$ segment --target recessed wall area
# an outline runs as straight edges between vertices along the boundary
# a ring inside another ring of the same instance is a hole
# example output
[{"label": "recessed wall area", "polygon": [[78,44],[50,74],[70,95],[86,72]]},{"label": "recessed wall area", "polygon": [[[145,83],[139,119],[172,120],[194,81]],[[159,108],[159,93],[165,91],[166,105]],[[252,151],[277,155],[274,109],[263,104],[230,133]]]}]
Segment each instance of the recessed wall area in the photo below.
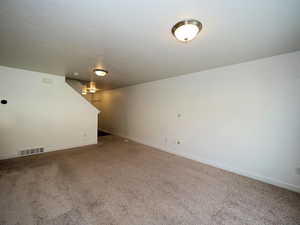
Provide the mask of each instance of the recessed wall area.
[{"label": "recessed wall area", "polygon": [[300,177],[298,171],[300,160],[300,123],[299,119],[300,111],[300,51],[294,53],[286,54],[239,64],[148,83],[100,92],[96,97],[102,101],[97,102],[97,106],[101,111],[101,128],[114,134],[154,147],[234,172],[293,190],[300,191]]}]

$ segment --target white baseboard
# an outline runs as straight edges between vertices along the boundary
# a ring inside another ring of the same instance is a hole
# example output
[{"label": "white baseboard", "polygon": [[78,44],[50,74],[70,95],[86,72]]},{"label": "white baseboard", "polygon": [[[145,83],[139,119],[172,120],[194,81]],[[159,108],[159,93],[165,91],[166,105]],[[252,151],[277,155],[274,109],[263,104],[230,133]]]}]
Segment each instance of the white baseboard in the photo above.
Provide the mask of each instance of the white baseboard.
[{"label": "white baseboard", "polygon": [[156,149],[180,156],[206,164],[223,170],[231,172],[236,174],[254,179],[266,183],[286,189],[299,193],[300,193],[300,187],[292,184],[287,183],[283,181],[278,180],[268,177],[243,170],[226,165],[222,163],[196,156],[181,152],[182,153],[173,152],[166,149],[164,149],[160,146],[156,146],[152,144],[146,143],[144,141],[138,140],[134,138],[118,134],[114,134],[113,132],[107,131],[108,132],[114,135],[131,140],[138,143],[152,147],[156,148]]},{"label": "white baseboard", "polygon": [[17,153],[5,153],[3,154],[4,153],[0,154],[0,160],[3,160],[13,158],[19,157]]},{"label": "white baseboard", "polygon": [[[198,161],[205,164],[221,169],[237,174],[247,177],[257,180],[283,188],[296,192],[300,193],[300,187],[299,187],[295,185],[291,184],[281,181],[268,177],[260,175],[250,172],[236,168],[231,167],[218,162],[198,157],[187,155],[189,154],[177,154],[186,158]],[[177,153],[172,153],[175,154]]]},{"label": "white baseboard", "polygon": [[[43,154],[49,152],[64,150],[75,148],[77,148],[92,145],[97,144],[97,142],[92,142],[90,143],[86,143],[79,145],[66,145],[54,146],[46,147],[44,148],[44,152],[39,154]],[[17,154],[19,153],[16,152],[14,153],[8,153],[0,154],[0,160],[10,159],[13,158],[24,157]]]}]

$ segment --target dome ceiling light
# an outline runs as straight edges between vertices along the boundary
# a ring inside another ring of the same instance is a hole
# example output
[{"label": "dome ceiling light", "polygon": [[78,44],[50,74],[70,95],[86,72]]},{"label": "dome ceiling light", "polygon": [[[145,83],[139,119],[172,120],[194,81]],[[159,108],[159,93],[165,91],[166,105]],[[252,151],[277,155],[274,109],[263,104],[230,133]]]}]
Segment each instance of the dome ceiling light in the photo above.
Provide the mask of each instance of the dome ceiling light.
[{"label": "dome ceiling light", "polygon": [[91,93],[96,93],[97,89],[96,86],[96,82],[92,81],[91,80],[89,84],[88,91]]},{"label": "dome ceiling light", "polygon": [[83,85],[81,89],[81,94],[84,95],[90,94],[94,94],[99,90],[101,90],[96,87],[96,82],[92,81],[90,81],[87,85]]},{"label": "dome ceiling light", "polygon": [[[96,86],[96,82],[94,81],[93,80],[91,75],[91,80],[87,85],[83,85],[81,89],[81,94],[84,95],[90,94],[94,94],[99,90]],[[99,69],[93,69],[93,73],[97,76],[104,76],[108,74],[108,71],[107,70]]]},{"label": "dome ceiling light", "polygon": [[108,71],[107,70],[99,69],[95,69],[92,71],[96,74],[94,75],[100,76],[104,76],[108,74]]},{"label": "dome ceiling light", "polygon": [[82,93],[81,91],[82,95],[87,95],[88,93],[88,89],[87,85],[83,85],[82,89]]},{"label": "dome ceiling light", "polygon": [[201,30],[202,28],[202,23],[197,20],[191,19],[187,19],[189,20],[183,20],[175,24],[172,28],[172,33],[176,39],[180,41],[185,43],[190,41],[194,39]]}]

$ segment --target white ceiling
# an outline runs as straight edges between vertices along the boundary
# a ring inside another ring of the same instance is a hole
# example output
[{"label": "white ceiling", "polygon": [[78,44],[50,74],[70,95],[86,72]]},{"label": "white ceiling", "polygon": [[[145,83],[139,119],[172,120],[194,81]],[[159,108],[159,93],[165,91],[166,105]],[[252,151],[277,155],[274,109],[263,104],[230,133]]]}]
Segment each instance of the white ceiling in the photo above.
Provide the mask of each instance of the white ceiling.
[{"label": "white ceiling", "polygon": [[[89,80],[91,75],[91,69],[96,66],[109,70],[109,76],[96,79],[100,88],[112,88],[135,84],[208,69],[293,51],[300,50],[300,0],[253,0],[249,1],[239,0],[147,0],[87,0],[83,1],[69,0],[0,0],[0,64],[8,66],[62,75],[78,71],[80,75],[74,78]],[[170,32],[172,25],[185,18],[192,18],[200,20],[203,24],[203,30],[195,40],[187,44],[176,41]]]}]

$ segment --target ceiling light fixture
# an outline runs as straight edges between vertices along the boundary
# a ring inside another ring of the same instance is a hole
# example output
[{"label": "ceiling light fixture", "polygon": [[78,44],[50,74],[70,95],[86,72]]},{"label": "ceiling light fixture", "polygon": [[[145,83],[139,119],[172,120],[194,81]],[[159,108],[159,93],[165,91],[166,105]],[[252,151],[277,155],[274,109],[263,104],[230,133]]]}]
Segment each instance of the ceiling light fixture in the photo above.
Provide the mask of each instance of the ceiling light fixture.
[{"label": "ceiling light fixture", "polygon": [[88,91],[88,89],[87,85],[83,85],[82,89],[82,93],[81,91],[82,95],[87,95]]},{"label": "ceiling light fixture", "polygon": [[99,69],[94,69],[93,72],[98,76],[103,76],[107,75],[108,71],[107,70]]},{"label": "ceiling light fixture", "polygon": [[185,43],[194,39],[201,30],[202,28],[202,23],[197,20],[191,19],[187,19],[189,20],[183,20],[175,24],[172,28],[172,33],[178,41],[185,42]]},{"label": "ceiling light fixture", "polygon": [[97,89],[96,86],[96,82],[91,81],[89,84],[89,85],[88,89],[90,93],[96,93]]},{"label": "ceiling light fixture", "polygon": [[98,88],[97,90],[96,83],[97,82],[92,81],[87,84],[89,85],[83,85],[81,89],[81,94],[83,95],[87,95],[88,93],[92,94],[97,93],[95,92],[99,90]]}]

